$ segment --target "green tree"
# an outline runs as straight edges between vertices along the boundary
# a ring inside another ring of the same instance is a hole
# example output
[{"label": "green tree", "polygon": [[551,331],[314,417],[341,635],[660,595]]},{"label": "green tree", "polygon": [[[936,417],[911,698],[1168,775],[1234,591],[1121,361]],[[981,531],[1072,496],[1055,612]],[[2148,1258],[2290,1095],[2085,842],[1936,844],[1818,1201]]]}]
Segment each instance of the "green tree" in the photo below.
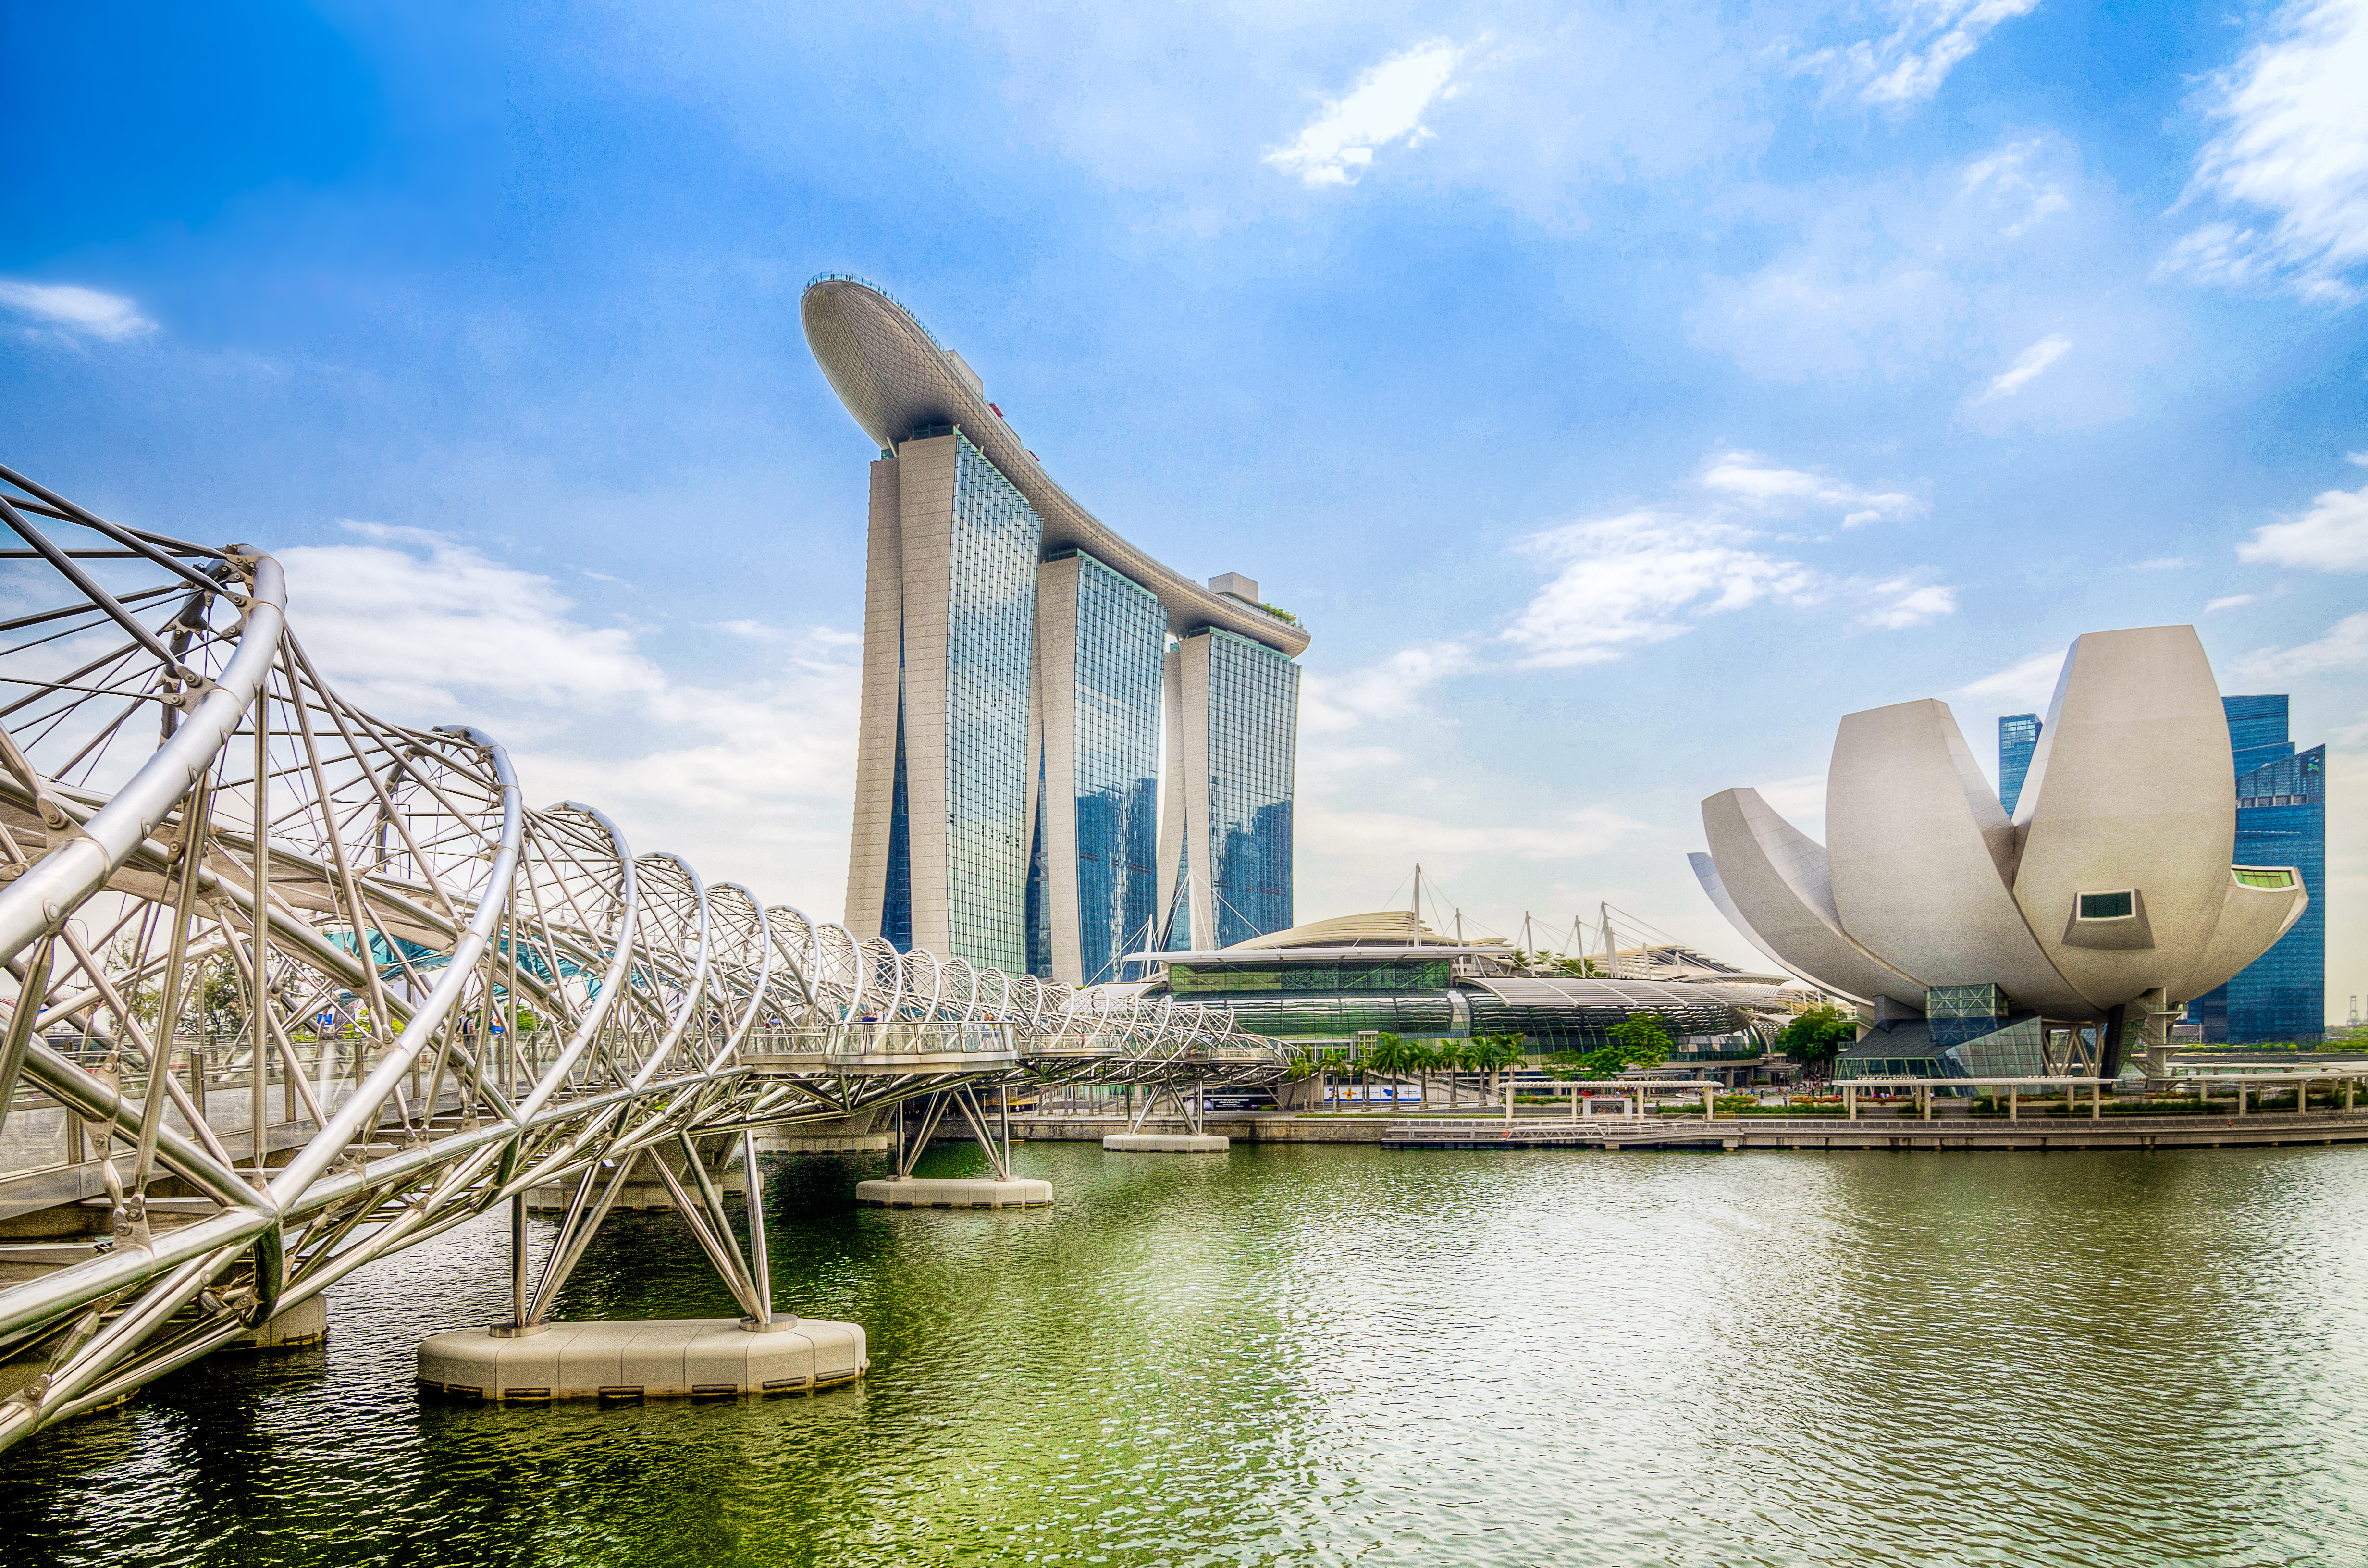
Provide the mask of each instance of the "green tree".
[{"label": "green tree", "polygon": [[1776,1040],[1778,1050],[1810,1064],[1829,1062],[1840,1050],[1856,1040],[1860,1022],[1852,1012],[1833,1005],[1810,1008],[1794,1017]]},{"label": "green tree", "polygon": [[1337,1108],[1337,1080],[1345,1071],[1347,1064],[1347,1054],[1335,1047],[1320,1052],[1317,1059],[1318,1067],[1323,1078],[1323,1094],[1326,1105]]},{"label": "green tree", "polygon": [[1343,1084],[1354,1083],[1361,1086],[1367,1082],[1371,1065],[1363,1055],[1350,1051],[1343,1051],[1340,1058],[1339,1073]]},{"label": "green tree", "polygon": [[1490,1074],[1484,1093],[1492,1097],[1501,1087],[1505,1071],[1522,1061],[1521,1034],[1500,1033],[1475,1037],[1472,1042],[1472,1056],[1476,1068]]},{"label": "green tree", "polygon": [[1587,1076],[1610,1079],[1629,1067],[1657,1067],[1666,1062],[1674,1045],[1662,1016],[1650,1012],[1631,1014],[1624,1021],[1609,1028],[1610,1042],[1585,1056],[1579,1065]]},{"label": "green tree", "polygon": [[1406,1073],[1410,1070],[1413,1051],[1410,1042],[1395,1033],[1381,1032],[1366,1059],[1371,1069],[1381,1075],[1392,1085],[1394,1101],[1397,1086]]},{"label": "green tree", "polygon": [[1439,1043],[1442,1065],[1448,1069],[1452,1106],[1460,1106],[1463,1087],[1463,1074],[1478,1070],[1478,1053],[1473,1040],[1443,1040]]},{"label": "green tree", "polygon": [[1430,1075],[1440,1067],[1441,1056],[1437,1041],[1409,1041],[1407,1048],[1407,1070],[1417,1077],[1423,1107],[1429,1108],[1429,1090]]}]

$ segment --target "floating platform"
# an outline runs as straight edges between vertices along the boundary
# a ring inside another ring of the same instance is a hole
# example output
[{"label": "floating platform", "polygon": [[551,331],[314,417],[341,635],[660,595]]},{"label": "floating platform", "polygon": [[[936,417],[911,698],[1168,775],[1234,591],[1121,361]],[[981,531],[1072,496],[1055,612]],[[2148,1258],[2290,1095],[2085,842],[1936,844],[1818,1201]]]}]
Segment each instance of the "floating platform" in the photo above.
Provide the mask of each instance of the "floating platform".
[{"label": "floating platform", "polygon": [[[677,1207],[671,1191],[650,1165],[648,1155],[639,1156],[637,1165],[620,1188],[611,1209],[625,1211],[670,1211]],[[564,1210],[570,1207],[575,1191],[572,1182],[529,1188],[526,1194],[528,1209],[540,1211]],[[723,1194],[746,1195],[746,1174],[740,1168],[710,1167],[710,1177]],[[678,1179],[690,1188],[692,1177],[677,1169]]]},{"label": "floating platform", "polygon": [[760,1133],[758,1148],[763,1154],[837,1156],[889,1153],[897,1146],[894,1131],[853,1133],[802,1134],[793,1132]]},{"label": "floating platform", "polygon": [[734,1319],[549,1323],[523,1336],[495,1329],[461,1330],[433,1335],[418,1346],[416,1378],[423,1389],[450,1396],[516,1403],[578,1399],[699,1398],[808,1392],[856,1380],[868,1371],[867,1339],[860,1324],[780,1315],[768,1327],[750,1328]]},{"label": "floating platform", "polygon": [[859,1181],[856,1199],[865,1205],[898,1208],[997,1209],[1049,1206],[1054,1199],[1050,1181],[1030,1178],[1001,1180],[991,1178],[888,1178]]},{"label": "floating platform", "polygon": [[1109,1133],[1100,1140],[1103,1150],[1110,1152],[1184,1153],[1224,1153],[1230,1150],[1230,1139],[1225,1135],[1157,1132]]},{"label": "floating platform", "polygon": [[243,1337],[231,1342],[231,1347],[266,1349],[300,1347],[322,1343],[326,1335],[328,1318],[326,1299],[317,1294],[284,1311]]}]

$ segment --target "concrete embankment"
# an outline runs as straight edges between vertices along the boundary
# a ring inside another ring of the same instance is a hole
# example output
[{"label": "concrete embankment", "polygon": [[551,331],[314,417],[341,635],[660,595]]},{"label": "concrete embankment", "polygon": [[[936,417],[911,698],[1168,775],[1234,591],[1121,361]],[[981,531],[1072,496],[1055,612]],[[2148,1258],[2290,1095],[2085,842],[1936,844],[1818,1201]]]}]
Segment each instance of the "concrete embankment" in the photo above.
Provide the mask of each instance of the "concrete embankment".
[{"label": "concrete embankment", "polygon": [[[1752,1117],[1567,1119],[1549,1117],[1486,1118],[1293,1115],[1272,1113],[1206,1118],[1205,1131],[1239,1143],[1325,1142],[1386,1144],[1399,1148],[1553,1148],[1581,1149],[1720,1148],[1744,1150],[2048,1151],[2368,1143],[2368,1107],[2357,1111],[2154,1116],[2027,1116],[2016,1119],[1953,1115],[1926,1120],[1910,1116],[1877,1115],[1859,1118]],[[1040,1141],[1098,1141],[1130,1125],[1123,1118],[1014,1117],[1013,1137]],[[1141,1131],[1188,1131],[1178,1119],[1145,1119]]]},{"label": "concrete embankment", "polygon": [[[1281,1112],[1235,1116],[1209,1115],[1202,1121],[1204,1134],[1225,1137],[1235,1143],[1268,1142],[1379,1143],[1395,1119],[1389,1116],[1294,1116]],[[1128,1133],[1190,1134],[1193,1130],[1180,1118],[1146,1118],[1138,1128],[1125,1116],[1098,1117],[1013,1116],[1010,1125],[1014,1140],[1100,1142],[1108,1135]]]}]

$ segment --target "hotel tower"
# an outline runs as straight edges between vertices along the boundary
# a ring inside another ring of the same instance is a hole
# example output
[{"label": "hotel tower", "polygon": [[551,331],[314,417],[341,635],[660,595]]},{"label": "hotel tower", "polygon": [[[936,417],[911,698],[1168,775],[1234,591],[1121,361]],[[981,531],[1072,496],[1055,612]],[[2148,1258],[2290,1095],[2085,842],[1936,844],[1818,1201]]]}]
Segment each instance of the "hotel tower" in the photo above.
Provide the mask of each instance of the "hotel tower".
[{"label": "hotel tower", "polygon": [[807,339],[833,389],[881,452],[871,468],[861,719],[845,924],[856,934],[985,966],[1090,984],[1131,977],[1128,953],[1217,948],[1292,925],[1292,815],[1301,627],[1260,603],[1257,583],[1234,574],[1198,584],[1124,541],[1050,480],[964,362],[886,293],[856,278],[827,274],[809,284],[801,304]]}]

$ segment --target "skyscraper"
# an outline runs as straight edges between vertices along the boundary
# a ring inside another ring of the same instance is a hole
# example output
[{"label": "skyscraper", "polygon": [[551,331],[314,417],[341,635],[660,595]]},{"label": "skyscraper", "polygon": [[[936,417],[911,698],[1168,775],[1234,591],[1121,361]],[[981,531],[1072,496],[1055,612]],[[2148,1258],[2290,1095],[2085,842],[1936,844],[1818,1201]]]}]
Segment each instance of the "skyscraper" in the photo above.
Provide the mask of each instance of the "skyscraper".
[{"label": "skyscraper", "polygon": [[2044,726],[2039,715],[2032,713],[2002,717],[1998,722],[1998,789],[2001,804],[2007,816],[2012,817]]},{"label": "skyscraper", "polygon": [[[1161,660],[1167,639],[1167,613],[1151,592],[1081,551],[1061,551],[1039,568],[1037,597],[1037,740],[1030,752],[1040,759],[1030,811],[1030,971],[1092,984],[1121,978],[1124,956],[1150,947],[1156,927]],[[1071,865],[1075,877],[1054,876],[1051,868]]]},{"label": "skyscraper", "polygon": [[[1207,930],[1253,935],[1290,926],[1297,656],[1309,641],[1295,620],[1259,603],[1255,583],[1228,574],[1205,587],[1162,565],[1110,530],[1048,478],[970,369],[895,301],[861,280],[829,274],[810,282],[801,305],[808,341],[836,392],[881,451],[871,469],[860,732],[846,919],[851,932],[982,965],[1088,984],[1123,977],[1123,956],[1158,944],[1164,874],[1155,860],[1172,838],[1209,913]],[[1194,788],[1179,788],[1178,734],[1192,735]],[[1160,788],[1163,722],[1170,740],[1166,800]],[[1167,651],[1223,646],[1216,657]]]},{"label": "skyscraper", "polygon": [[1277,651],[1218,628],[1206,628],[1186,635],[1167,655],[1168,795],[1186,808],[1172,814],[1160,856],[1161,907],[1167,916],[1164,950],[1211,950],[1293,925],[1292,871],[1299,667]]},{"label": "skyscraper", "polygon": [[2325,746],[2300,751],[2289,737],[2288,696],[2278,695],[2225,696],[2237,809],[2234,858],[2237,864],[2296,868],[2312,902],[2303,915],[2276,945],[2225,985],[2191,1003],[2186,1021],[2201,1024],[2205,1042],[2316,1041],[2323,1037],[2325,1023]]}]

